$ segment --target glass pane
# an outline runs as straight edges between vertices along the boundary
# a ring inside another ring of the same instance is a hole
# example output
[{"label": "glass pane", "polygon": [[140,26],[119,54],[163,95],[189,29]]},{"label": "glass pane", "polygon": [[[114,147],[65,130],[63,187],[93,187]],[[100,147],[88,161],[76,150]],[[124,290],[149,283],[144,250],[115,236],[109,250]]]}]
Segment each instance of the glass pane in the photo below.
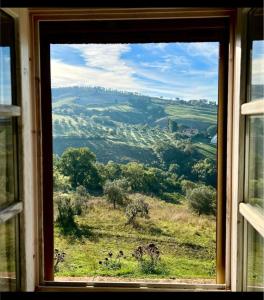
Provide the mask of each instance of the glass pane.
[{"label": "glass pane", "polygon": [[251,100],[259,100],[264,99],[264,51],[263,28],[263,9],[255,9],[253,13],[250,18],[250,27],[249,29],[250,39],[252,43],[251,48],[252,46],[251,53],[251,91],[249,96]]},{"label": "glass pane", "polygon": [[0,104],[6,104],[4,105],[12,104],[12,89],[12,70],[14,63],[13,59],[14,43],[14,23],[13,19],[6,14],[0,10],[0,25],[1,23],[0,30]]},{"label": "glass pane", "polygon": [[264,211],[264,116],[249,116],[249,156],[248,179],[248,201],[250,204],[258,207]]},{"label": "glass pane", "polygon": [[171,43],[87,44],[51,44],[52,118],[53,123],[54,241],[55,250],[54,269],[55,281],[100,281],[194,283],[216,283],[216,194],[218,79],[219,42],[185,43]]},{"label": "glass pane", "polygon": [[248,254],[247,263],[247,291],[264,291],[264,239],[252,226],[248,224],[248,249],[247,256]]},{"label": "glass pane", "polygon": [[0,225],[0,291],[14,291],[16,288],[16,253],[15,248],[16,250],[15,231],[15,217],[5,223]]},{"label": "glass pane", "polygon": [[10,47],[0,47],[0,104],[11,104],[11,74],[10,55]]},{"label": "glass pane", "polygon": [[11,118],[0,118],[0,209],[6,206],[14,201],[14,162],[13,143],[12,122]]}]

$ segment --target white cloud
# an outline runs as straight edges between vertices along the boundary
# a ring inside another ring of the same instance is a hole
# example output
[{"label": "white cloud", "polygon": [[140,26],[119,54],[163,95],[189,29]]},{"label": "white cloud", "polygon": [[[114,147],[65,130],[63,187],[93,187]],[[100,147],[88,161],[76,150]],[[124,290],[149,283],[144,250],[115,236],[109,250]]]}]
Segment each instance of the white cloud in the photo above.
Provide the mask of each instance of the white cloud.
[{"label": "white cloud", "polygon": [[142,90],[142,88],[139,83],[137,83],[133,77],[134,70],[122,57],[123,53],[130,51],[130,46],[126,44],[107,44],[107,48],[105,44],[72,44],[67,46],[79,51],[85,62],[84,66],[69,65],[60,60],[54,59],[51,60],[52,77],[52,87],[82,85],[101,86],[109,88],[132,91]]},{"label": "white cloud", "polygon": [[122,58],[122,54],[130,51],[130,46],[126,44],[107,44],[107,48],[105,44],[79,44],[77,45],[70,45],[68,46],[80,51],[81,55],[84,59],[88,67],[93,67],[102,69],[108,71],[114,72],[122,75],[124,73],[129,73],[129,74],[133,73],[133,69],[129,67],[126,63]]},{"label": "white cloud", "polygon": [[191,43],[177,43],[181,48],[186,50],[189,56],[198,56],[202,57],[215,61],[219,54],[219,47],[217,47],[216,43],[195,42]]},{"label": "white cloud", "polygon": [[264,58],[263,56],[259,58],[257,58],[252,60],[252,84],[264,84]]},{"label": "white cloud", "polygon": [[140,87],[130,75],[123,72],[121,77],[120,72],[113,72],[94,68],[90,68],[86,66],[76,66],[67,64],[61,61],[62,60],[52,59],[51,62],[51,69],[52,87],[75,86],[75,85],[82,86],[88,86],[86,85],[95,86],[102,86],[108,88],[118,89],[123,90],[134,91],[140,89]]},{"label": "white cloud", "polygon": [[[51,59],[52,87],[75,86],[101,86],[107,88],[137,92],[144,94],[154,95],[169,97],[182,97],[183,99],[204,98],[215,100],[217,95],[217,87],[212,83],[209,84],[203,80],[217,76],[217,71],[204,71],[193,69],[189,60],[183,56],[178,56],[166,53],[159,55],[160,59],[153,62],[144,62],[140,63],[124,59],[123,54],[130,51],[130,45],[124,44],[107,44],[107,48],[104,44],[80,44],[67,46],[79,51],[85,63],[84,66],[72,65],[58,59]],[[151,44],[151,48],[155,45],[156,49],[164,49],[166,44],[161,43],[159,44]],[[202,51],[203,46],[196,46]],[[204,43],[194,43],[198,45]],[[145,47],[150,45],[146,43]],[[213,55],[211,50],[211,56]]]}]

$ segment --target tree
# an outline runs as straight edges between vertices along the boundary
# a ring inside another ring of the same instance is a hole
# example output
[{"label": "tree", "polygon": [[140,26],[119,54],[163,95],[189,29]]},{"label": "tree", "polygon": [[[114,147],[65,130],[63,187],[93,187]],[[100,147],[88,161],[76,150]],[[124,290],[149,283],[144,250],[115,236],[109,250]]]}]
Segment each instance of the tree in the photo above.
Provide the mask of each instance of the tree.
[{"label": "tree", "polygon": [[168,171],[171,173],[176,174],[178,174],[180,172],[180,168],[179,164],[175,163],[174,164],[170,164]]},{"label": "tree", "polygon": [[216,213],[216,192],[214,188],[206,186],[200,186],[196,188],[195,188],[188,193],[188,200],[190,208],[200,215],[203,214],[209,215],[211,214],[215,215]]},{"label": "tree", "polygon": [[122,166],[122,174],[128,181],[131,187],[132,191],[143,191],[144,187],[144,175],[145,169],[143,164],[141,164],[134,162],[132,162]]},{"label": "tree", "polygon": [[74,205],[70,195],[68,194],[57,193],[54,198],[55,206],[57,208],[55,212],[55,219],[62,232],[62,233],[66,234],[76,230],[77,226],[75,222],[74,217],[76,214]]},{"label": "tree", "polygon": [[171,133],[176,132],[178,129],[178,125],[176,121],[171,119],[169,119],[168,122],[168,128]]},{"label": "tree", "polygon": [[134,227],[135,225],[135,220],[137,216],[148,218],[149,210],[149,205],[142,199],[137,199],[137,200],[127,205],[126,210],[126,214],[127,220],[128,218],[127,224],[132,224]]},{"label": "tree", "polygon": [[74,148],[70,147],[65,150],[62,155],[59,164],[59,168],[63,175],[69,176],[72,188],[76,189],[79,185],[83,185],[87,190],[96,191],[101,190],[102,186],[102,179],[95,165],[96,157],[94,153],[87,148]]},{"label": "tree", "polygon": [[189,180],[182,180],[181,183],[181,187],[183,194],[184,192],[186,196],[195,188],[197,187],[197,184]]},{"label": "tree", "polygon": [[104,193],[107,197],[107,200],[113,204],[114,209],[115,209],[117,204],[122,205],[124,200],[126,196],[124,191],[122,187],[121,186],[119,181],[115,180],[116,181],[106,181],[105,185],[104,186]]},{"label": "tree", "polygon": [[206,159],[198,161],[197,163],[193,165],[192,170],[192,174],[194,174],[197,178],[203,182],[213,186],[216,187],[216,170],[215,163],[211,160],[207,158]]},{"label": "tree", "polygon": [[216,125],[212,125],[208,127],[207,130],[207,134],[211,137],[213,137],[217,132],[217,126]]},{"label": "tree", "polygon": [[66,192],[70,190],[71,188],[70,178],[69,176],[65,176],[59,172],[59,170],[55,167],[54,166],[53,173],[53,190],[56,191]]}]

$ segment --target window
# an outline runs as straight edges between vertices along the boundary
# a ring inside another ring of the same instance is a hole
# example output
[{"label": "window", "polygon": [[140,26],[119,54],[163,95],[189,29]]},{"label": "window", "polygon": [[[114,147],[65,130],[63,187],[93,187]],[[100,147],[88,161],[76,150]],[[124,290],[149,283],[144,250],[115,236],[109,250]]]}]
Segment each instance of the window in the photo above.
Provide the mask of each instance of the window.
[{"label": "window", "polygon": [[20,107],[16,105],[18,102],[17,95],[16,68],[15,64],[16,60],[15,49],[15,22],[10,16],[0,11],[0,105],[0,291],[11,291],[18,290],[20,285],[19,266],[19,214],[22,210],[22,204],[19,199],[18,144],[18,118],[20,115]]},{"label": "window", "polygon": [[[139,20],[135,22],[131,21],[103,21],[97,22],[91,21],[87,22],[83,21],[73,22],[40,22],[40,48],[42,88],[41,87],[42,131],[42,153],[44,158],[43,169],[43,218],[44,240],[44,263],[41,270],[44,281],[48,281],[53,280],[54,276],[53,270],[54,258],[54,233],[53,222],[54,218],[53,205],[53,185],[52,181],[53,169],[52,155],[53,151],[52,138],[52,128],[58,130],[60,124],[54,120],[54,126],[52,127],[52,96],[56,97],[56,95],[51,93],[50,48],[52,44],[109,43],[147,43],[186,42],[217,42],[220,44],[219,73],[220,80],[218,86],[219,91],[218,100],[219,107],[218,114],[218,135],[217,168],[218,172],[217,183],[217,257],[216,261],[217,277],[217,283],[224,283],[225,279],[225,182],[226,165],[223,158],[226,154],[226,149],[224,137],[226,133],[226,103],[227,99],[226,90],[226,67],[228,32],[228,23],[226,19],[202,19],[192,20],[187,23],[186,20]],[[58,249],[55,254],[57,258],[59,252],[64,249]],[[56,110],[55,104],[53,109]]]},{"label": "window", "polygon": [[247,53],[248,57],[247,82],[247,102],[243,104],[241,110],[246,119],[245,152],[245,186],[244,199],[245,203],[240,203],[240,212],[244,218],[244,290],[251,291],[264,291],[264,269],[263,265],[264,257],[263,248],[264,226],[264,215],[263,211],[264,203],[264,166],[263,162],[264,154],[264,92],[263,88],[264,78],[263,72],[264,52],[263,29],[263,9],[252,9],[248,15],[248,46]]}]

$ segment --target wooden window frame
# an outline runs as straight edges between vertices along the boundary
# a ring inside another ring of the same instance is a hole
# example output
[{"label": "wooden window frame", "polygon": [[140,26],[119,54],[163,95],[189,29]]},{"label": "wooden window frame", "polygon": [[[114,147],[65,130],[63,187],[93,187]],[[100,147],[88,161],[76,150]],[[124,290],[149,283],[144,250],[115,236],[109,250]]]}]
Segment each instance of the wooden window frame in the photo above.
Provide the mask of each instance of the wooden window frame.
[{"label": "wooden window frame", "polygon": [[247,291],[247,272],[248,238],[248,226],[250,226],[260,234],[264,239],[264,215],[263,211],[247,202],[248,200],[248,193],[249,147],[249,137],[250,133],[249,126],[249,118],[252,116],[258,116],[262,115],[264,118],[264,99],[253,100],[250,95],[251,91],[252,61],[252,48],[253,40],[263,40],[263,28],[258,28],[255,23],[253,28],[252,15],[257,8],[249,8],[241,10],[241,14],[242,20],[244,21],[245,25],[241,33],[244,37],[242,47],[242,57],[241,68],[245,69],[243,79],[241,82],[241,96],[240,111],[243,127],[240,136],[240,145],[243,155],[242,159],[243,161],[241,171],[242,175],[240,181],[244,186],[238,208],[242,225],[240,231],[239,237],[240,237],[242,247],[240,255],[241,273],[238,279],[240,282],[239,286],[240,290]]},{"label": "wooden window frame", "polygon": [[[68,21],[84,22],[88,20],[93,20],[105,22],[112,20],[115,22],[133,20],[135,24],[141,21],[145,21],[149,24],[154,21],[159,22],[166,20],[178,21],[182,26],[175,41],[221,41],[220,53],[219,74],[219,97],[218,126],[219,142],[224,147],[217,147],[222,150],[217,152],[218,162],[218,193],[220,197],[217,202],[217,227],[221,229],[217,231],[217,271],[218,276],[217,280],[221,284],[211,285],[184,285],[178,284],[170,285],[162,284],[163,290],[167,287],[174,289],[194,290],[194,286],[199,289],[225,289],[230,287],[230,228],[230,216],[231,198],[230,185],[225,186],[227,178],[231,178],[231,158],[230,147],[227,143],[228,137],[231,133],[232,106],[230,102],[232,97],[228,87],[229,78],[226,71],[233,69],[230,65],[230,58],[233,52],[232,45],[232,37],[234,10],[228,9],[163,9],[100,9],[74,10],[70,12],[66,10],[30,10],[32,29],[33,52],[35,57],[34,71],[36,80],[35,86],[37,126],[40,134],[37,143],[41,159],[38,163],[41,168],[41,177],[39,181],[39,192],[40,200],[37,207],[39,219],[38,230],[40,237],[38,241],[38,283],[39,289],[58,290],[59,286],[82,288],[86,289],[88,285],[104,290],[109,288],[113,290],[121,288],[128,289],[132,286],[128,284],[121,284],[107,283],[107,287],[103,284],[86,283],[78,282],[73,284],[52,282],[53,256],[53,222],[48,222],[49,218],[53,220],[52,187],[52,161],[44,159],[51,156],[52,146],[50,76],[48,68],[40,68],[50,64],[49,55],[41,56],[40,51],[49,53],[48,45],[59,32],[54,31],[54,25]],[[55,42],[69,40],[69,32],[66,38],[60,30],[60,38],[55,38]],[[194,29],[193,24],[200,24],[201,34],[192,34]],[[172,40],[170,32],[166,37],[163,31],[159,41]],[[87,42],[103,41],[97,37],[88,41],[84,32],[83,40]],[[43,38],[42,24],[48,24]],[[124,38],[116,38],[115,42],[124,42]],[[148,288],[160,287],[155,284]],[[191,36],[185,35],[188,29]],[[81,42],[79,34],[77,42]],[[43,124],[43,114],[46,118]],[[49,241],[48,252],[46,248]],[[146,36],[141,41],[146,41]],[[45,78],[42,82],[39,78]],[[45,98],[45,102],[40,100]],[[51,202],[46,200],[51,198]]]},{"label": "wooden window frame", "polygon": [[[22,178],[21,174],[22,168],[20,149],[22,144],[20,132],[21,125],[20,88],[20,75],[18,66],[20,62],[19,58],[18,33],[18,24],[15,16],[5,9],[1,9],[1,11],[13,20],[13,27],[8,33],[12,35],[12,40],[10,56],[11,66],[11,104],[0,104],[0,117],[11,118],[12,126],[13,153],[14,167],[14,201],[3,208],[0,209],[0,224],[4,224],[14,218],[15,230],[15,253],[16,277],[15,279],[11,278],[10,281],[15,280],[16,289],[18,292],[21,288],[21,260],[20,251],[21,253],[20,233],[21,223],[20,216],[23,211],[22,183]],[[3,40],[5,40],[4,36]]]}]

